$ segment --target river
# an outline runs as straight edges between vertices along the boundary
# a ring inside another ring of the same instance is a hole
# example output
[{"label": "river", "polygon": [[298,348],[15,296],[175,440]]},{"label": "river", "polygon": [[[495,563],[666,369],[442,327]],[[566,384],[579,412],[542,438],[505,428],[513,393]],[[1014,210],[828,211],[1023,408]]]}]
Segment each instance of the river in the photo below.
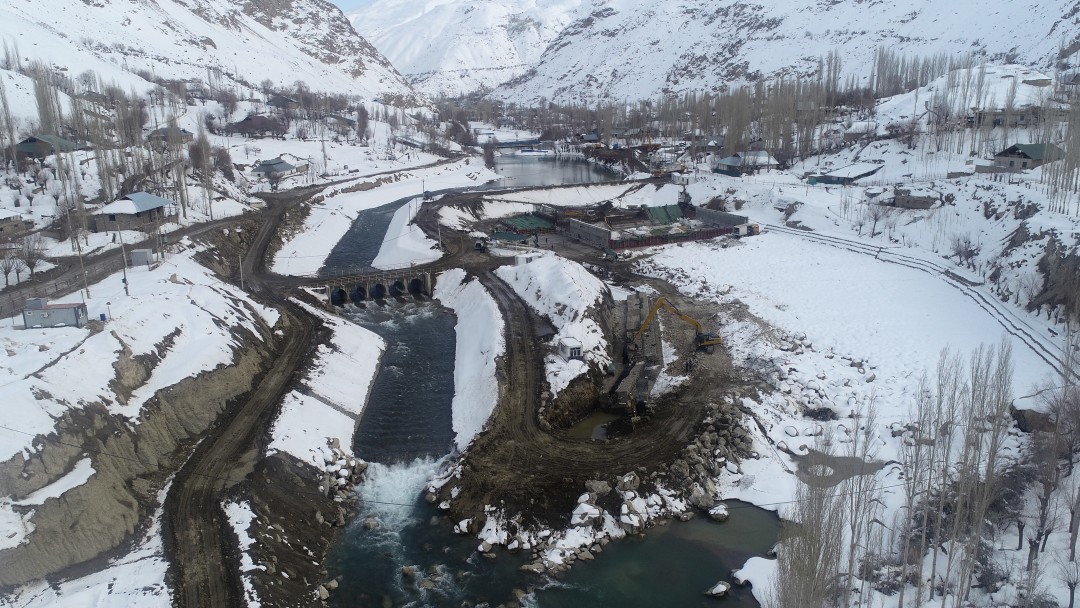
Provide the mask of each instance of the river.
[{"label": "river", "polygon": [[[524,576],[518,569],[529,556],[501,553],[494,561],[479,556],[477,538],[453,535],[450,523],[421,498],[425,483],[451,454],[453,439],[451,424],[455,347],[454,314],[435,302],[391,302],[386,306],[371,305],[348,312],[346,317],[382,336],[388,345],[353,443],[356,454],[372,463],[360,488],[361,511],[331,550],[327,565],[331,577],[341,577],[340,587],[330,596],[333,606],[453,606],[511,602],[515,590],[542,583],[526,600],[540,607],[665,606],[713,605],[724,608],[757,606],[748,590],[738,589],[724,601],[707,598],[701,594],[752,556],[764,554],[775,542],[779,522],[773,514],[741,503],[731,505],[731,519],[720,525],[705,518],[653,528],[645,537],[610,543],[595,562],[576,565],[562,580],[545,582]],[[501,187],[606,181],[612,174],[580,160],[526,158],[509,156],[500,158]],[[362,213],[327,262],[327,269],[368,264],[374,259],[392,214],[405,201],[398,201]]]}]

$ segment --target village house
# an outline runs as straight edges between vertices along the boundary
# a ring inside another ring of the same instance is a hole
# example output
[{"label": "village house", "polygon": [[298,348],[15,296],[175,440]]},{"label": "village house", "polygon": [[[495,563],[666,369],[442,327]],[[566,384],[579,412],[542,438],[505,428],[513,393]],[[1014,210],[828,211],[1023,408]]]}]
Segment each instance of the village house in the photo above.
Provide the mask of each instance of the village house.
[{"label": "village house", "polygon": [[927,188],[913,187],[900,187],[898,186],[894,188],[893,199],[893,206],[905,209],[929,209],[941,200],[940,193]]},{"label": "village house", "polygon": [[252,114],[242,120],[234,123],[229,123],[224,129],[228,134],[237,133],[249,137],[259,137],[272,136],[283,137],[287,130],[285,125],[274,119],[265,116]]},{"label": "village house", "polygon": [[194,135],[185,129],[174,126],[167,126],[152,130],[147,136],[147,143],[161,147],[168,145],[179,145],[189,143],[193,141]]},{"label": "village house", "polygon": [[29,228],[33,226],[33,223],[25,221],[20,214],[12,210],[0,208],[0,241],[7,240],[26,231]]},{"label": "village house", "polygon": [[300,108],[300,101],[284,95],[277,94],[270,97],[267,103],[270,106],[284,110],[294,110]]},{"label": "village house", "polygon": [[839,185],[849,185],[856,181],[873,175],[882,169],[884,165],[877,163],[854,163],[810,178],[808,179],[820,184]]},{"label": "village house", "polygon": [[82,327],[88,321],[88,311],[85,303],[67,303],[49,304],[46,298],[32,298],[27,299],[22,313],[25,329],[49,327]]},{"label": "village house", "polygon": [[279,157],[278,158],[260,161],[252,170],[253,174],[272,180],[278,180],[293,175],[299,174],[307,171],[307,165],[296,166]]},{"label": "village house", "polygon": [[169,221],[175,218],[176,214],[173,202],[165,198],[144,192],[135,192],[120,198],[104,206],[92,215],[94,232],[99,232],[113,230],[139,230],[156,223]]},{"label": "village house", "polygon": [[1064,157],[1063,151],[1052,144],[1015,144],[994,155],[994,165],[999,168],[1010,170],[1020,170],[1036,168],[1046,163],[1058,160]]},{"label": "village house", "polygon": [[29,137],[16,144],[16,153],[18,157],[42,159],[53,154],[86,149],[77,142],[54,135],[41,134]]},{"label": "village house", "polygon": [[730,156],[714,160],[712,164],[713,172],[735,176],[756,173],[763,169],[769,170],[779,167],[779,162],[767,152],[759,150],[757,151],[742,151]]}]

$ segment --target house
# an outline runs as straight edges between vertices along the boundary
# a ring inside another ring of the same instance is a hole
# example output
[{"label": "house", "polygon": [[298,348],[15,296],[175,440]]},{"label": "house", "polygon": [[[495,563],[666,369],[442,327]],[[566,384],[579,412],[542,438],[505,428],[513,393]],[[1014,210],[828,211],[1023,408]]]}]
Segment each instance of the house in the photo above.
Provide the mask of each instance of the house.
[{"label": "house", "polygon": [[854,121],[843,133],[843,142],[853,142],[874,137],[878,131],[878,122],[870,120]]},{"label": "house", "polygon": [[763,169],[771,169],[779,167],[779,162],[768,153],[764,151],[745,151],[713,161],[713,172],[735,176],[740,175],[756,173]]},{"label": "house", "polygon": [[267,104],[273,107],[286,110],[294,110],[300,108],[300,102],[297,100],[284,95],[277,94],[270,97]]},{"label": "house", "polygon": [[172,201],[146,192],[135,192],[120,198],[104,206],[95,212],[92,217],[95,233],[110,230],[118,230],[141,229],[156,223],[168,221],[175,218],[175,207]]},{"label": "house", "polygon": [[109,98],[105,95],[101,93],[93,91],[88,91],[77,95],[78,98],[88,102],[100,105],[107,105],[109,102]]},{"label": "house", "polygon": [[941,195],[937,192],[926,188],[908,187],[901,187],[897,186],[894,190],[893,203],[895,207],[907,209],[928,209],[941,200]]},{"label": "house", "polygon": [[47,327],[81,327],[85,325],[88,319],[86,303],[49,304],[45,298],[32,298],[27,300],[23,311],[24,329]]},{"label": "house", "polygon": [[10,209],[0,208],[0,241],[6,237],[10,237],[21,233],[33,226],[32,222],[25,221],[20,214]]},{"label": "house", "polygon": [[600,142],[600,134],[594,131],[592,132],[584,133],[579,135],[580,141],[583,143],[591,144],[595,144]]},{"label": "house", "polygon": [[706,143],[705,148],[706,152],[714,153],[718,152],[724,148],[726,144],[726,136],[722,135],[712,136]]},{"label": "house", "polygon": [[336,115],[328,115],[323,119],[326,121],[327,125],[340,131],[346,131],[354,129],[356,126],[356,120],[347,117]]},{"label": "house", "polygon": [[560,337],[558,341],[558,351],[560,356],[565,360],[582,359],[582,343],[575,338],[567,337]]},{"label": "house", "polygon": [[152,130],[147,136],[147,143],[159,146],[187,144],[193,141],[194,135],[190,132],[184,129],[174,126],[167,126]]},{"label": "house", "polygon": [[228,133],[238,133],[245,136],[252,137],[264,137],[268,135],[282,137],[287,131],[287,127],[283,124],[276,120],[265,116],[252,114],[240,121],[226,125],[225,130]]},{"label": "house", "polygon": [[1002,169],[1021,170],[1035,168],[1047,163],[1063,158],[1064,154],[1062,150],[1052,144],[1015,144],[994,155],[994,165]]},{"label": "house", "polygon": [[87,149],[76,142],[54,135],[41,134],[29,137],[16,144],[16,156],[43,159],[52,154]]},{"label": "house", "polygon": [[882,169],[884,165],[877,163],[855,163],[815,176],[811,177],[808,181],[825,184],[849,185],[860,179],[873,175]]},{"label": "house", "polygon": [[272,180],[277,180],[307,171],[307,165],[297,166],[290,163],[279,157],[278,158],[260,161],[252,170],[252,173]]}]

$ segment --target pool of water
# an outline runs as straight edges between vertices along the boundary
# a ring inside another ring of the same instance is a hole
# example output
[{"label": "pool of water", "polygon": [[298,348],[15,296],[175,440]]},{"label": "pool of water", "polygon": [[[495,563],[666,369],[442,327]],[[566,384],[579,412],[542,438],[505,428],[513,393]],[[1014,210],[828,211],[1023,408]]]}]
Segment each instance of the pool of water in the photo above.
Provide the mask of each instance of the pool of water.
[{"label": "pool of water", "polygon": [[501,179],[495,181],[491,186],[499,188],[534,186],[546,186],[570,184],[583,184],[619,180],[621,176],[605,168],[578,158],[567,158],[522,156],[510,154],[497,157],[495,171],[501,175]]},{"label": "pool of water", "polygon": [[738,501],[729,501],[730,518],[720,524],[700,515],[689,522],[677,522],[650,529],[645,536],[610,543],[595,561],[576,564],[560,582],[534,594],[537,606],[548,608],[598,608],[612,606],[623,608],[643,608],[657,606],[715,606],[719,608],[749,608],[759,606],[748,587],[734,587],[724,599],[705,597],[704,592],[722,580],[735,584],[729,573],[742,567],[749,557],[764,555],[775,544],[780,524],[775,514]]}]

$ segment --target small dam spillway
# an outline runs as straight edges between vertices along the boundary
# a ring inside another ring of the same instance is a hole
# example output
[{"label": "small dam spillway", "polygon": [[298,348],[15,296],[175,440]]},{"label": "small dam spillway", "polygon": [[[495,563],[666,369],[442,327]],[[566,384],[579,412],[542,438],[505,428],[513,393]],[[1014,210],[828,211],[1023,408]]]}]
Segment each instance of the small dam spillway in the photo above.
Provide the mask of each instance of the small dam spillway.
[{"label": "small dam spillway", "polygon": [[356,304],[410,296],[420,299],[433,296],[434,278],[430,272],[404,269],[394,271],[376,272],[345,277],[328,278],[326,283],[327,305],[331,307],[341,307],[349,303]]}]

